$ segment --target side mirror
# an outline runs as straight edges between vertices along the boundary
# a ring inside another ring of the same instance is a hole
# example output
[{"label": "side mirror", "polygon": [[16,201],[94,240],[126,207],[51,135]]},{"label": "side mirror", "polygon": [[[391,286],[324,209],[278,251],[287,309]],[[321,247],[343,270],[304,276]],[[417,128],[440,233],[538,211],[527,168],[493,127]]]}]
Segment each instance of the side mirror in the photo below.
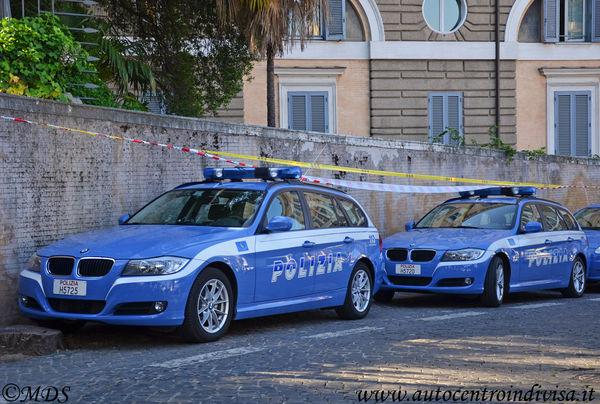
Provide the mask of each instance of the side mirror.
[{"label": "side mirror", "polygon": [[405,224],[405,229],[406,231],[410,231],[410,230],[414,229],[415,225],[415,222],[413,221],[409,221],[409,222]]},{"label": "side mirror", "polygon": [[281,232],[288,231],[292,228],[293,224],[292,219],[288,217],[282,216],[274,216],[269,222],[265,228],[267,230],[270,232]]},{"label": "side mirror", "polygon": [[523,230],[526,233],[533,233],[542,231],[542,224],[538,222],[527,222]]},{"label": "side mirror", "polygon": [[122,216],[118,219],[119,226],[125,223],[131,217],[130,214],[126,214]]}]

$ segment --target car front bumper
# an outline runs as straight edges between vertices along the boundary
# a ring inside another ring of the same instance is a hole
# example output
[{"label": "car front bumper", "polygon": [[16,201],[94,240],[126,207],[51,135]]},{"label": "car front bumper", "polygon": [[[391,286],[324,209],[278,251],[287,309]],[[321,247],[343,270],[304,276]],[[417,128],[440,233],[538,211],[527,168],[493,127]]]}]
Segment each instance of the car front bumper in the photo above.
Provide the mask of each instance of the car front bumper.
[{"label": "car front bumper", "polygon": [[396,263],[389,261],[386,257],[384,278],[381,289],[385,290],[423,292],[457,294],[479,294],[483,293],[486,274],[492,254],[486,252],[480,259],[471,261],[457,261],[445,262],[433,261],[429,263],[419,263],[421,266],[422,275],[399,275],[395,274],[395,267]]},{"label": "car front bumper", "polygon": [[[66,296],[53,294],[51,286],[53,279],[49,276],[24,269],[19,276],[19,305],[23,314],[30,318],[43,320],[61,319],[95,321],[111,324],[150,326],[173,326],[182,324],[188,295],[195,278],[193,273],[189,273],[179,278],[170,277],[161,281],[158,276],[148,277],[120,277],[108,284],[111,280],[96,279],[86,280],[89,296]],[[151,310],[155,302],[167,302],[164,311],[157,313]],[[151,309],[147,311],[143,310],[146,306]]]}]

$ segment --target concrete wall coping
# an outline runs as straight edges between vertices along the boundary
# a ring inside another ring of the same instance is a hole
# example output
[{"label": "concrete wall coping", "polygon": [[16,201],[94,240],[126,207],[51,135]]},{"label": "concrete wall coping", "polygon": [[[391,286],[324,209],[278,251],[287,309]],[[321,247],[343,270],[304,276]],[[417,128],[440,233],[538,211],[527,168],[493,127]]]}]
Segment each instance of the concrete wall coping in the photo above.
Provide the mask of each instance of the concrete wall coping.
[{"label": "concrete wall coping", "polygon": [[[468,146],[458,147],[414,141],[397,140],[372,137],[361,137],[341,134],[337,135],[325,134],[292,130],[218,121],[208,119],[156,114],[145,112],[77,104],[4,94],[0,94],[0,110],[9,110],[22,111],[23,115],[15,118],[27,119],[27,113],[38,113],[67,116],[75,118],[102,120],[109,116],[111,122],[157,126],[175,129],[232,134],[286,140],[299,140],[318,143],[328,143],[358,147],[374,147],[386,149],[399,149],[419,151],[431,151],[462,155],[496,158],[504,158],[504,152],[481,146]],[[514,160],[534,160],[550,163],[565,163],[595,166],[600,165],[600,159],[590,158],[580,158],[541,154],[530,157],[526,152],[519,152],[514,156]],[[58,122],[46,122],[56,124]]]}]

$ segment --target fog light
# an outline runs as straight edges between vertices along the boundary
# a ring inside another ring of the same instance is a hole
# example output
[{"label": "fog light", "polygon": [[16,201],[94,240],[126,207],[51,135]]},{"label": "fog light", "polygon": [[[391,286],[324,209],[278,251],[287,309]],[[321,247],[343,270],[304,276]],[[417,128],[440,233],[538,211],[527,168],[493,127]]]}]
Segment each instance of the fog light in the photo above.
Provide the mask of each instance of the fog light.
[{"label": "fog light", "polygon": [[473,281],[473,278],[465,278],[465,282],[464,280],[465,285],[471,285]]},{"label": "fog light", "polygon": [[154,303],[154,311],[157,313],[159,313],[163,312],[166,308],[167,304],[166,302],[158,301]]},{"label": "fog light", "polygon": [[20,295],[19,297],[20,301],[23,306],[28,306],[30,303],[30,298],[26,296]]}]

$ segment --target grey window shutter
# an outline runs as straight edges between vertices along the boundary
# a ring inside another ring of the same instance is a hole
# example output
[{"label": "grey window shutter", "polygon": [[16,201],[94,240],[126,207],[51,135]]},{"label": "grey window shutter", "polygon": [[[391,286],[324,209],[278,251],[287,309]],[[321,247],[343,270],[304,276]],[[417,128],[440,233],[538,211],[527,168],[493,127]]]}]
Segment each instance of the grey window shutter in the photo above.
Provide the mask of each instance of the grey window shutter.
[{"label": "grey window shutter", "polygon": [[329,0],[328,3],[329,14],[326,26],[325,37],[326,40],[341,40],[345,39],[345,4],[346,0]]},{"label": "grey window shutter", "polygon": [[592,0],[592,27],[591,38],[593,42],[600,42],[600,0]]},{"label": "grey window shutter", "polygon": [[559,42],[559,28],[560,4],[560,0],[543,0],[543,42]]},{"label": "grey window shutter", "polygon": [[306,103],[307,103],[305,94],[293,93],[288,93],[288,128],[296,130],[307,130],[307,124],[306,111],[307,113]]},{"label": "grey window shutter", "polygon": [[[447,127],[457,130],[462,136],[462,94],[458,94],[454,95],[447,95],[447,122],[444,127],[445,131]],[[447,133],[444,137],[444,143],[455,146],[459,145],[459,140],[451,138],[451,133]]]},{"label": "grey window shutter", "polygon": [[317,95],[310,95],[310,130],[318,132],[328,132],[327,111],[327,94],[319,94]]},{"label": "grey window shutter", "polygon": [[589,99],[591,95],[579,93],[572,95],[572,104],[574,104],[574,110],[572,114],[574,115],[574,120],[573,124],[574,128],[575,155],[585,157],[589,156],[591,151],[590,144],[590,131],[591,125],[590,118],[591,108]]},{"label": "grey window shutter", "polygon": [[431,143],[432,139],[440,135],[444,130],[444,99],[443,95],[436,95],[430,94],[428,102],[429,104],[429,139]]},{"label": "grey window shutter", "polygon": [[571,98],[569,94],[560,93],[562,94],[555,94],[555,154],[560,155],[567,156],[571,155]]},{"label": "grey window shutter", "polygon": [[588,157],[591,152],[591,93],[588,91],[579,91],[575,92],[555,92],[554,100],[555,104],[555,153],[559,155],[563,155],[583,157]]}]

